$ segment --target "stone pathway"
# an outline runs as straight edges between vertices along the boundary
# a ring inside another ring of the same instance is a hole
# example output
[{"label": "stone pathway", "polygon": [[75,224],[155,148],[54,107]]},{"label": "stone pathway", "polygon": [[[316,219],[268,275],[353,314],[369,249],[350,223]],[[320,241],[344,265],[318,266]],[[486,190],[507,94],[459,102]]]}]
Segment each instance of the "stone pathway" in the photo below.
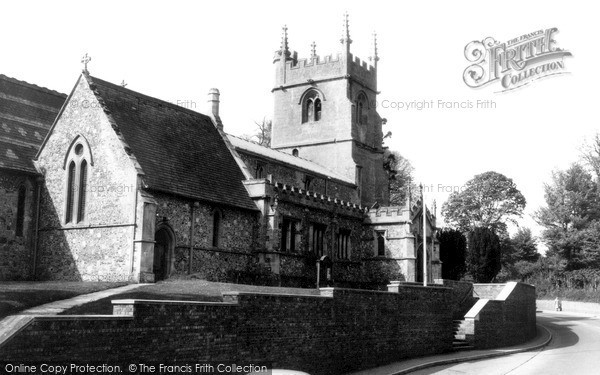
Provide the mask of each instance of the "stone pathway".
[{"label": "stone pathway", "polygon": [[81,305],[135,289],[145,284],[131,284],[120,287],[77,296],[72,298],[52,302],[24,310],[0,320],[0,347],[9,338],[29,324],[33,320],[34,316],[45,315],[57,315],[73,307]]}]

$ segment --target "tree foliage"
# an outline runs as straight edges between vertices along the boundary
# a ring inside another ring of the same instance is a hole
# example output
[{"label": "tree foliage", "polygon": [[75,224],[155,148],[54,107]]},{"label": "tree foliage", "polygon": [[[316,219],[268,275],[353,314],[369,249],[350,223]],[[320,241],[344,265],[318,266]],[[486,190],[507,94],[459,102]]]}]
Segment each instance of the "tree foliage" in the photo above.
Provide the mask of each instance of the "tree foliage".
[{"label": "tree foliage", "polygon": [[475,228],[488,228],[498,233],[506,232],[506,226],[508,222],[516,223],[516,217],[521,217],[526,204],[526,200],[513,181],[500,173],[490,171],[475,176],[465,184],[464,189],[452,193],[442,207],[442,213],[446,221],[450,226],[465,232],[471,231]]},{"label": "tree foliage", "polygon": [[555,255],[565,260],[567,269],[575,269],[600,266],[600,196],[597,183],[593,179],[592,175],[580,164],[574,163],[566,171],[557,171],[553,173],[551,183],[545,185],[545,196],[546,206],[539,209],[536,213],[536,219],[544,228],[543,239],[548,246],[550,255]]},{"label": "tree foliage", "polygon": [[413,175],[414,169],[409,160],[404,157],[397,151],[386,151],[384,154],[384,168],[388,175],[390,199],[390,205],[403,205],[408,197],[409,196],[411,188],[414,192],[416,187],[414,183]]},{"label": "tree foliage", "polygon": [[498,278],[503,281],[516,280],[524,280],[532,275],[539,267],[537,265],[540,255],[537,251],[537,241],[529,228],[519,228],[517,232],[511,237],[506,236],[501,239],[501,259],[502,269]]},{"label": "tree foliage", "polygon": [[467,271],[473,278],[474,282],[484,283],[491,282],[499,272],[501,268],[501,246],[499,237],[491,228],[479,227],[470,231],[468,235],[468,247],[466,259],[466,265]]},{"label": "tree foliage", "polygon": [[593,137],[592,140],[583,146],[583,159],[588,166],[594,171],[597,180],[600,180],[600,133],[596,133]]},{"label": "tree foliage", "polygon": [[466,238],[460,231],[448,228],[443,228],[438,234],[438,238],[440,249],[440,259],[442,262],[442,278],[452,280],[460,280],[464,275],[466,271],[466,266],[465,262],[466,256]]},{"label": "tree foliage", "polygon": [[513,262],[525,261],[526,262],[535,262],[539,259],[540,255],[537,251],[537,245],[536,240],[532,234],[531,230],[528,228],[519,228],[518,230],[510,239],[511,244],[514,250],[512,257]]},{"label": "tree foliage", "polygon": [[272,121],[265,118],[264,117],[261,123],[254,121],[257,128],[255,133],[251,135],[246,134],[242,136],[243,139],[255,142],[263,146],[267,147],[271,147],[272,125]]}]

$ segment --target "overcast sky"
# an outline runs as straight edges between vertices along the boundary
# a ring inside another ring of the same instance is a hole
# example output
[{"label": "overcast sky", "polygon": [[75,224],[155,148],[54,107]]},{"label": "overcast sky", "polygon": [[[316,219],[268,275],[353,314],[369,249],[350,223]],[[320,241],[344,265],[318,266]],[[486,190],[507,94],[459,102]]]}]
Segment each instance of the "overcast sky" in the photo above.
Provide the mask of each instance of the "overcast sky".
[{"label": "overcast sky", "polygon": [[[540,232],[529,215],[543,204],[543,183],[549,180],[552,169],[566,167],[580,157],[580,145],[598,129],[597,119],[600,57],[595,26],[597,15],[591,2],[518,1],[486,2],[434,1],[388,2],[372,1],[313,1],[293,2],[273,1],[169,2],[139,1],[39,1],[1,1],[2,54],[0,60],[0,73],[66,93],[70,92],[81,70],[81,56],[87,52],[92,58],[89,67],[91,74],[115,83],[126,82],[131,89],[172,102],[187,103],[193,109],[205,112],[206,94],[211,86],[221,90],[221,115],[227,131],[234,134],[253,133],[254,122],[272,115],[271,91],[274,80],[273,53],[280,45],[281,25],[288,24],[290,47],[304,57],[309,55],[311,42],[315,40],[320,56],[339,52],[343,12],[349,11],[353,54],[366,60],[371,53],[371,33],[377,30],[379,43],[379,114],[389,121],[383,131],[392,131],[393,137],[385,143],[409,159],[415,167],[417,180],[433,188],[428,200],[436,198],[439,208],[451,189],[461,186],[476,174],[493,169],[513,179],[529,202],[522,224]],[[522,89],[501,93],[499,84],[477,89],[466,86],[462,77],[468,63],[463,54],[468,42],[491,36],[501,43],[539,29],[557,27],[556,45],[572,53],[573,57],[565,59],[567,74],[536,81]],[[439,109],[439,100],[451,102],[494,100],[496,109]],[[382,108],[382,103],[424,101],[434,100],[434,109],[406,110]]]}]

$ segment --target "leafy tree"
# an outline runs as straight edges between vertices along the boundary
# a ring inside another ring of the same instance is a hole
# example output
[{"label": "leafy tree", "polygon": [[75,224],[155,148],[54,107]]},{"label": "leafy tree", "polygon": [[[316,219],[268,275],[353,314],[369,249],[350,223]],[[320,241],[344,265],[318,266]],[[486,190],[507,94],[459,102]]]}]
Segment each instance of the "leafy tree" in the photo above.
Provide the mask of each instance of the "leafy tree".
[{"label": "leafy tree", "polygon": [[442,278],[452,280],[460,280],[464,275],[466,271],[466,266],[465,262],[466,254],[466,238],[460,231],[448,228],[443,228],[438,234],[438,238],[440,249],[440,259],[442,262]]},{"label": "leafy tree", "polygon": [[540,259],[540,255],[537,251],[537,247],[536,240],[533,236],[530,229],[526,228],[521,228],[511,237],[505,236],[500,239],[501,245],[501,259],[502,269],[498,278],[504,281],[509,280],[524,280],[532,275],[536,269],[533,265]]},{"label": "leafy tree", "polygon": [[468,237],[468,249],[466,259],[467,272],[472,276],[475,282],[486,283],[492,281],[499,272],[501,268],[501,246],[499,238],[492,229],[483,227],[478,227],[469,232]]},{"label": "leafy tree", "polygon": [[554,172],[552,176],[552,182],[549,184],[545,184],[545,198],[547,206],[539,209],[536,214],[539,223],[548,229],[560,229],[564,231],[571,229],[582,229],[591,221],[599,218],[599,202],[598,187],[594,182],[592,176],[580,164],[574,163],[567,170]]},{"label": "leafy tree", "polygon": [[517,188],[515,183],[509,178],[499,173],[491,171],[477,175],[466,183],[464,189],[452,193],[442,207],[442,214],[449,225],[462,231],[467,232],[479,227],[489,228],[498,233],[505,233],[507,222],[516,223],[515,217],[521,217],[526,204],[526,199]]},{"label": "leafy tree", "polygon": [[390,198],[390,205],[403,205],[410,194],[410,190],[414,191],[416,190],[416,186],[413,181],[413,175],[414,169],[409,160],[402,156],[399,152],[386,150],[384,154],[384,168],[388,174]]},{"label": "leafy tree", "polygon": [[543,239],[548,246],[550,255],[556,255],[567,262],[567,270],[599,265],[599,259],[600,245],[598,239],[600,235],[600,196],[597,183],[593,181],[593,176],[579,164],[575,163],[567,170],[554,172],[551,183],[545,185],[545,194],[546,206],[539,209],[536,213],[536,219],[545,229],[543,233]]},{"label": "leafy tree", "polygon": [[528,262],[535,262],[539,259],[540,255],[537,251],[537,247],[536,240],[533,236],[531,230],[528,228],[519,228],[518,230],[510,239],[511,244],[514,249],[513,258],[513,262],[525,261]]},{"label": "leafy tree", "polygon": [[585,162],[594,172],[596,176],[597,181],[600,182],[600,133],[596,133],[592,139],[592,140],[583,146],[583,158]]},{"label": "leafy tree", "polygon": [[271,147],[272,125],[272,121],[265,118],[264,117],[261,123],[254,121],[257,128],[255,133],[251,135],[246,135],[248,134],[242,136],[243,139],[255,142],[263,146],[267,147]]}]

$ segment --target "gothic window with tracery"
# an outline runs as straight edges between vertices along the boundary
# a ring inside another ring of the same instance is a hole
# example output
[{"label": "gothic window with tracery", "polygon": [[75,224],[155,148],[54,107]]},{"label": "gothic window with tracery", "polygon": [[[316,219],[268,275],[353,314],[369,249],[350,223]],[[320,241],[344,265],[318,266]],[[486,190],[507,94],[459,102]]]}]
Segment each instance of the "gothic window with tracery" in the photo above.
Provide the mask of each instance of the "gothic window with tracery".
[{"label": "gothic window with tracery", "polygon": [[361,92],[358,96],[356,102],[356,115],[357,123],[360,125],[366,125],[368,122],[368,103],[367,98],[365,94]]},{"label": "gothic window with tracery", "polygon": [[75,224],[84,222],[86,218],[86,208],[88,188],[89,163],[87,159],[90,157],[90,152],[84,142],[78,141],[70,150],[67,159],[66,177],[67,181],[67,187],[65,197],[65,215],[64,219],[66,224],[73,223]]}]

